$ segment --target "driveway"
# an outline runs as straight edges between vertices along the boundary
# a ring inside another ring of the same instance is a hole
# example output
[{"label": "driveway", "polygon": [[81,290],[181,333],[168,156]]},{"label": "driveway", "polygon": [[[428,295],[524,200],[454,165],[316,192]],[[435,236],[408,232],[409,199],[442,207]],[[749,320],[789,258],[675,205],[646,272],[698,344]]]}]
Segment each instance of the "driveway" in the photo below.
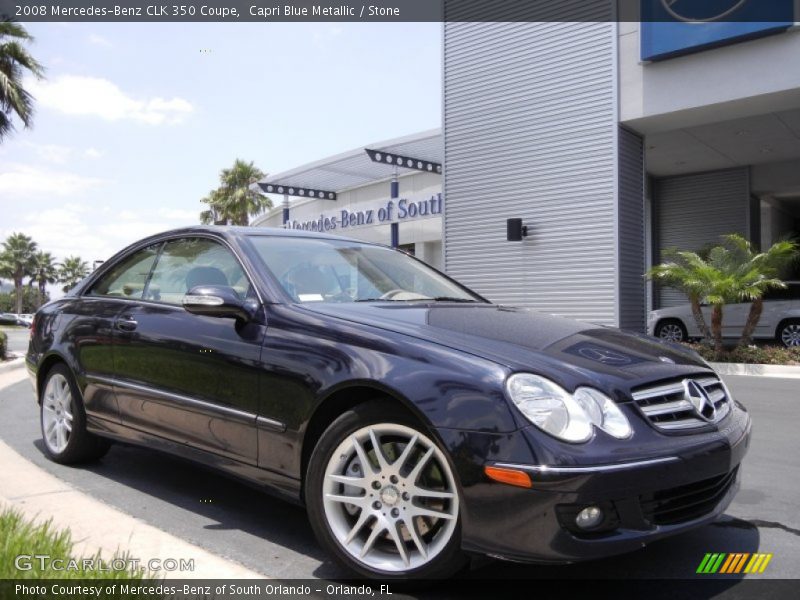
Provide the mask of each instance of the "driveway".
[{"label": "driveway", "polygon": [[[82,468],[69,468],[44,459],[37,422],[37,411],[28,381],[23,381],[0,392],[0,437],[24,457],[90,495],[181,538],[276,579],[333,578],[344,575],[325,556],[315,542],[303,509],[280,501],[206,469],[145,449],[116,445],[101,462]],[[800,492],[800,459],[797,453],[797,424],[800,420],[799,380],[732,376],[725,378],[736,397],[750,410],[754,420],[753,442],[744,466],[741,490],[725,516],[716,523],[681,536],[657,542],[638,551],[619,557],[568,566],[534,566],[488,561],[472,570],[468,577],[510,579],[525,578],[614,579],[691,578],[706,552],[761,552],[774,554],[766,572],[758,578],[796,578],[800,561]],[[736,587],[737,579],[724,583],[729,592]]]}]

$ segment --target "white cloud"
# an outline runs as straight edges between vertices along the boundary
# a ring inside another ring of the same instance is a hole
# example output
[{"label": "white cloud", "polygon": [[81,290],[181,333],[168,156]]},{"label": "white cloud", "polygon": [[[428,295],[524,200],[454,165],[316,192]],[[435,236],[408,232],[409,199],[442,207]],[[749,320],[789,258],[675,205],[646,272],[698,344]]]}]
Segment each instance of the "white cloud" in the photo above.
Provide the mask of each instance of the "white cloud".
[{"label": "white cloud", "polygon": [[186,100],[178,97],[167,99],[161,97],[141,98],[137,99],[125,93],[115,83],[102,78],[68,75],[63,75],[51,81],[30,80],[26,83],[40,106],[53,109],[68,115],[95,116],[110,121],[116,121],[128,119],[155,125],[179,123],[195,110],[192,104]]},{"label": "white cloud", "polygon": [[34,149],[37,155],[43,160],[57,164],[63,164],[67,162],[74,150],[70,147],[53,144],[48,144],[38,145],[40,144],[27,143],[26,145]]},{"label": "white cloud", "polygon": [[84,156],[89,158],[96,159],[101,157],[105,154],[96,148],[90,147],[84,151]]},{"label": "white cloud", "polygon": [[100,35],[96,34],[90,34],[87,38],[87,42],[90,44],[103,47],[112,47],[113,45],[110,40]]},{"label": "white cloud", "polygon": [[184,222],[188,222],[188,224],[197,224],[199,217],[200,209],[196,210],[172,209],[163,208],[158,210],[158,215],[166,219]]},{"label": "white cloud", "polygon": [[0,167],[0,194],[11,194],[26,195],[45,194],[61,196],[68,196],[78,194],[107,183],[102,179],[84,176],[65,171],[56,171],[28,165],[11,163]]},{"label": "white cloud", "polygon": [[[70,255],[78,255],[90,264],[95,260],[105,260],[131,243],[150,235],[186,224],[181,214],[190,212],[177,209],[161,209],[157,214],[126,211],[107,213],[101,206],[99,211],[91,205],[75,203],[66,203],[58,207],[53,207],[23,215],[12,229],[0,230],[0,239],[4,239],[13,231],[20,231],[32,236],[42,249],[53,253],[59,261]],[[191,222],[196,222],[196,214]]]}]

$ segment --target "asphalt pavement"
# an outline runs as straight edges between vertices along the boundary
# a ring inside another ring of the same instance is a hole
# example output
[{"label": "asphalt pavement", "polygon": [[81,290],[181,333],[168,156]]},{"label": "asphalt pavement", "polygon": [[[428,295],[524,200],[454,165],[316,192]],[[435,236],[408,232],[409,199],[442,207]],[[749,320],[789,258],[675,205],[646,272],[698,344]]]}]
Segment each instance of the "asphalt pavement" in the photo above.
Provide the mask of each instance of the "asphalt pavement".
[{"label": "asphalt pavement", "polygon": [[[116,444],[102,461],[76,469],[49,462],[43,454],[36,407],[29,382],[23,381],[0,392],[0,437],[25,458],[95,498],[218,555],[235,560],[253,570],[275,578],[335,578],[345,575],[322,553],[313,536],[304,510],[199,466],[146,449]],[[737,398],[749,409],[754,421],[753,439],[743,469],[741,490],[725,515],[713,524],[618,557],[566,566],[535,566],[489,561],[473,569],[466,577],[510,579],[526,578],[615,579],[691,578],[706,552],[761,552],[775,555],[762,578],[796,578],[800,561],[800,461],[797,451],[797,424],[800,420],[800,385],[796,379],[730,376],[724,378]],[[741,578],[732,576],[724,585],[734,587]]]}]

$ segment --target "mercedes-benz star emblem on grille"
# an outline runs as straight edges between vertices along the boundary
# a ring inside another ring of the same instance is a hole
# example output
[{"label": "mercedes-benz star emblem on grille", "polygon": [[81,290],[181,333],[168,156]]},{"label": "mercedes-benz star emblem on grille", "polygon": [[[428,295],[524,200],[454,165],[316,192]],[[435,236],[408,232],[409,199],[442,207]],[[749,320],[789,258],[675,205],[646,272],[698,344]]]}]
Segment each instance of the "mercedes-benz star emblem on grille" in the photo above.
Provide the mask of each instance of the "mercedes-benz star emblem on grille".
[{"label": "mercedes-benz star emblem on grille", "polygon": [[716,415],[716,410],[714,405],[705,389],[696,382],[690,379],[683,380],[684,394],[684,399],[690,402],[698,416],[704,420],[709,422],[713,421]]}]

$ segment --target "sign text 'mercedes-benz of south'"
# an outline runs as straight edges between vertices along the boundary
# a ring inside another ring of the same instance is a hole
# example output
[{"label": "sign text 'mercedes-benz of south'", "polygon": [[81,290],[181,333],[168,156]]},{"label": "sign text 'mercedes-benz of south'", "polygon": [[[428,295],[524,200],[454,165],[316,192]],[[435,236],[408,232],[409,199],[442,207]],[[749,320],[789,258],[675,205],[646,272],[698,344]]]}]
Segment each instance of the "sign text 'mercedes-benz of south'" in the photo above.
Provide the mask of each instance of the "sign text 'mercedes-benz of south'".
[{"label": "sign text 'mercedes-benz of south'", "polygon": [[317,218],[302,221],[298,220],[291,220],[285,224],[284,228],[323,232],[356,227],[383,224],[388,224],[392,222],[431,216],[440,215],[442,211],[443,199],[440,192],[425,199],[418,200],[402,198],[389,200],[377,207],[369,207],[354,209],[342,209],[323,212]]}]

